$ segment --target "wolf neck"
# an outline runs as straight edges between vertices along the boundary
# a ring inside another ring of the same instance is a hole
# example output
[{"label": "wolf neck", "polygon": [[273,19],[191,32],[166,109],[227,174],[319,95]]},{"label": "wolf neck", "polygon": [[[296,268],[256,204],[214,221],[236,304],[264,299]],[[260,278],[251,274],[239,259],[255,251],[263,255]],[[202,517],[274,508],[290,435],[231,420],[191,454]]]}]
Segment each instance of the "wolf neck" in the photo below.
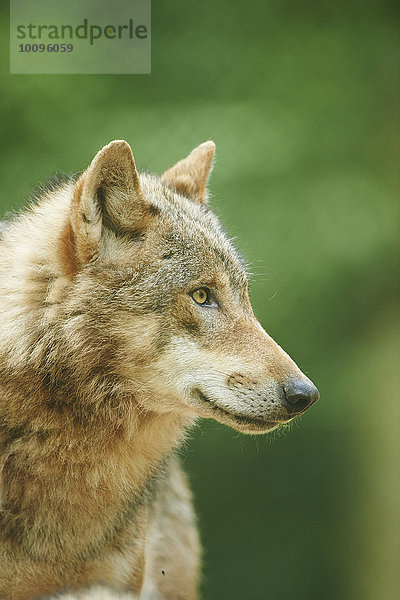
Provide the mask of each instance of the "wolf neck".
[{"label": "wolf neck", "polygon": [[[182,438],[188,420],[177,415],[148,413],[137,418],[132,432],[104,430],[91,431],[81,424],[73,426],[66,420],[64,430],[51,430],[25,431],[21,437],[21,428],[11,440],[11,430],[5,432],[9,437],[0,465],[3,469],[0,484],[5,512],[12,506],[16,521],[0,518],[0,528],[10,540],[21,539],[35,560],[52,560],[55,552],[62,550],[65,555],[91,558],[102,555],[108,543],[119,537],[121,528],[135,527],[141,506],[147,510],[159,478],[163,476],[164,465],[168,456]],[[59,522],[64,524],[61,532]],[[76,526],[79,522],[79,534]]]},{"label": "wolf neck", "polygon": [[[116,420],[108,418],[104,411],[99,411],[94,416],[83,410],[78,419],[76,413],[68,407],[56,405],[44,412],[38,397],[32,394],[32,409],[42,413],[40,420],[21,418],[17,421],[15,412],[22,414],[23,404],[16,402],[16,393],[12,399],[16,411],[0,411],[0,421],[11,425],[0,429],[0,470],[4,460],[3,486],[7,486],[7,471],[26,471],[31,479],[38,477],[38,482],[48,476],[48,481],[43,482],[43,488],[59,486],[61,479],[70,492],[76,486],[83,493],[94,497],[107,488],[109,497],[117,501],[126,497],[132,499],[141,492],[146,483],[159,469],[166,457],[179,445],[190,422],[186,416],[173,413],[160,414],[134,410]],[[11,390],[6,387],[5,399]]]}]

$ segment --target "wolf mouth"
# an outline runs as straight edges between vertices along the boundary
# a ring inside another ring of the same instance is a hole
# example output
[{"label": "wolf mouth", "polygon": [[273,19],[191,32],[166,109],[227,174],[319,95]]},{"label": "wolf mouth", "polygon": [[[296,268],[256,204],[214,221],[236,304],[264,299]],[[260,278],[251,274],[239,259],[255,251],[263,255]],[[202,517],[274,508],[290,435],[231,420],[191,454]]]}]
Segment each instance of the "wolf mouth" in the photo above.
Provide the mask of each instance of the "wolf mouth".
[{"label": "wolf mouth", "polygon": [[211,406],[213,412],[218,413],[224,416],[234,420],[239,423],[251,425],[255,425],[263,428],[267,427],[268,429],[276,427],[278,425],[286,422],[286,420],[280,420],[276,421],[272,420],[267,420],[244,416],[227,410],[223,408],[218,405],[202,392],[199,388],[195,388],[193,392],[201,401]]}]

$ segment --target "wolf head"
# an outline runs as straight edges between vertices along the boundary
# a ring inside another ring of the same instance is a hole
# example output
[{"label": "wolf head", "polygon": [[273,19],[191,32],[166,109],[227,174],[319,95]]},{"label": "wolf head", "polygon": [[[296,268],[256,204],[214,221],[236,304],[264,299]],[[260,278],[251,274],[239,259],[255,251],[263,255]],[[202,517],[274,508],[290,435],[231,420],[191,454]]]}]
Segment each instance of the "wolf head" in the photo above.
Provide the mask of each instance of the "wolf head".
[{"label": "wolf head", "polygon": [[62,302],[64,314],[63,335],[82,361],[108,373],[142,410],[161,413],[176,412],[189,416],[211,417],[244,432],[260,433],[268,431],[302,413],[318,399],[318,391],[291,359],[263,329],[253,314],[248,294],[248,280],[244,264],[223,232],[217,219],[207,205],[207,180],[212,167],[215,145],[210,141],[202,144],[160,177],[138,173],[130,146],[124,141],[112,141],[97,154],[89,167],[71,187],[56,252],[63,281]]}]

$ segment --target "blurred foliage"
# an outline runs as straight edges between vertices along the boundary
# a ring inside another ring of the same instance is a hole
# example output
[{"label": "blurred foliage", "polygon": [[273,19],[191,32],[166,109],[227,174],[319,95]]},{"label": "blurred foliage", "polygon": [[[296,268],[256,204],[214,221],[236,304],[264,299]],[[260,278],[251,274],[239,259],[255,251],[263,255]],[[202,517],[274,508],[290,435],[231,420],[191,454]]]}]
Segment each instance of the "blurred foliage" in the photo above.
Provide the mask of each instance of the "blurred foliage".
[{"label": "blurred foliage", "polygon": [[[9,76],[6,47],[2,47],[1,114],[3,149],[1,164],[2,212],[22,205],[33,187],[59,170],[75,172],[84,168],[97,150],[111,139],[124,138],[130,142],[140,167],[160,172],[207,138],[216,140],[218,156],[211,184],[214,207],[251,267],[253,308],[264,326],[320,387],[321,401],[284,435],[257,438],[244,436],[213,422],[202,422],[181,454],[192,482],[204,546],[203,595],[205,599],[342,600],[395,600],[396,592],[399,479],[395,460],[399,437],[395,425],[399,410],[393,383],[399,356],[395,319],[397,232],[395,195],[398,189],[395,106],[398,49],[395,5],[385,1],[319,2],[272,0],[243,3],[204,0],[196,3],[152,0],[152,76]],[[2,10],[2,41],[7,44],[8,13]]]}]

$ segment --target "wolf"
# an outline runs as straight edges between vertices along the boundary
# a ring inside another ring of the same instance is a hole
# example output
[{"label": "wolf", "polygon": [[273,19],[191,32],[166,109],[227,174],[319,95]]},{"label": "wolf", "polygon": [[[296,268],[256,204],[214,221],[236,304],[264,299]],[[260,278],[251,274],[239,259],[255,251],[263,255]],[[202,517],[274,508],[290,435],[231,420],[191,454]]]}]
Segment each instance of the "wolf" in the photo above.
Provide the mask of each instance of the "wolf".
[{"label": "wolf", "polygon": [[145,600],[194,600],[197,596],[201,552],[189,487],[175,452],[190,427],[200,418],[212,418],[246,434],[263,434],[302,414],[319,398],[318,390],[264,330],[252,312],[245,265],[208,206],[207,182],[213,163],[215,143],[206,141],[160,176],[138,172],[130,145],[119,139],[103,147],[83,173],[51,186],[26,210],[2,225],[0,238],[0,600],[25,600],[66,594],[70,597],[108,597],[103,593]]}]

